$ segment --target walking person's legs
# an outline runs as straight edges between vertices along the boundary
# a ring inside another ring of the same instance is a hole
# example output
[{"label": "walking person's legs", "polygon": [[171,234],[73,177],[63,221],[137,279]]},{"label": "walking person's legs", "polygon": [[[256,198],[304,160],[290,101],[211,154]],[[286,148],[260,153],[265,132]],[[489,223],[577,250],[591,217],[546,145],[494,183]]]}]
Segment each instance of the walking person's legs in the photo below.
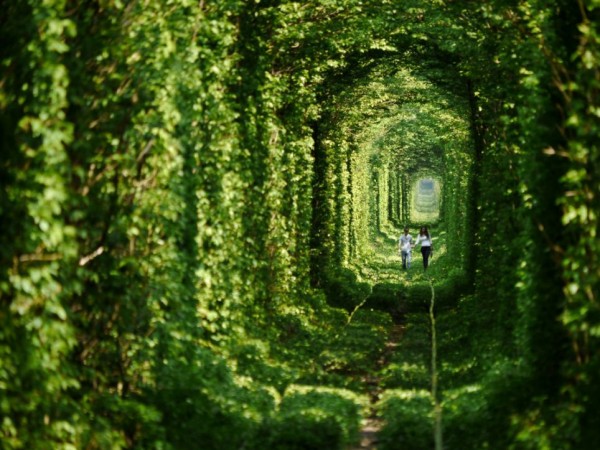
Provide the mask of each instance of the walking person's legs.
[{"label": "walking person's legs", "polygon": [[425,271],[428,267],[428,262],[431,251],[431,248],[427,246],[423,247],[421,247],[421,251],[423,258],[423,263],[424,269]]},{"label": "walking person's legs", "polygon": [[407,262],[408,256],[406,251],[402,250],[401,252],[402,262],[402,267],[403,269],[407,269]]}]

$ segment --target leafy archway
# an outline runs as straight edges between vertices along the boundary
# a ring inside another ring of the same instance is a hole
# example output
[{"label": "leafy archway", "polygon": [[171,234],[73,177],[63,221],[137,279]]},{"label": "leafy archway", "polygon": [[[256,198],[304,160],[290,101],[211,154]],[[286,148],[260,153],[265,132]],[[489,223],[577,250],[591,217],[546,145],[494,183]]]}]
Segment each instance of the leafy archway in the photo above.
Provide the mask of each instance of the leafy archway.
[{"label": "leafy archway", "polygon": [[[432,267],[442,353],[449,359],[441,367],[438,406],[446,407],[445,430],[448,446],[464,448],[600,448],[598,373],[600,364],[599,160],[600,24],[597,1],[538,0],[469,2],[442,0],[255,0],[132,0],[4,0],[0,17],[0,374],[0,440],[6,449],[86,448],[207,448],[341,448],[351,442],[369,405],[365,380],[375,374],[387,390],[376,407],[386,421],[381,440],[391,449],[401,440],[421,449],[430,445],[429,328],[423,308],[432,287],[421,278],[408,281],[399,272],[396,241],[400,228],[428,222],[453,262]],[[386,344],[393,337],[406,343],[391,355]],[[418,215],[429,211],[437,198],[440,217]]]}]

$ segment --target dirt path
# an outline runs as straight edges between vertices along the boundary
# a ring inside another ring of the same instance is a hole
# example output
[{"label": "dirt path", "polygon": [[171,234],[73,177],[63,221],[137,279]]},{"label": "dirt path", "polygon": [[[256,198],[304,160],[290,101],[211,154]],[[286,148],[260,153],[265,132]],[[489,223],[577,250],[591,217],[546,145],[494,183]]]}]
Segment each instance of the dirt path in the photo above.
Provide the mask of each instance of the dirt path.
[{"label": "dirt path", "polygon": [[[382,420],[377,417],[376,410],[376,405],[383,391],[382,381],[379,375],[385,367],[391,363],[391,359],[403,337],[405,331],[404,318],[401,313],[394,316],[394,323],[390,329],[387,342],[382,356],[377,362],[372,373],[365,376],[363,380],[368,389],[371,404],[368,417],[363,421],[360,439],[360,443],[346,450],[377,450],[378,435],[383,425]],[[431,329],[431,394],[434,401],[434,423],[433,438],[435,450],[443,449],[442,426],[442,406],[439,398],[438,387],[437,333],[436,326],[435,301],[435,290],[432,280],[428,279],[431,289],[431,295],[429,307],[429,318]]]},{"label": "dirt path", "polygon": [[377,436],[382,426],[382,421],[376,416],[375,405],[379,399],[380,395],[383,390],[381,386],[381,379],[376,373],[379,373],[384,367],[390,363],[391,357],[395,351],[404,333],[405,327],[402,323],[395,323],[390,330],[388,339],[384,353],[377,363],[375,375],[371,374],[364,378],[364,383],[369,386],[369,395],[371,403],[370,414],[363,422],[361,431],[360,442],[356,445],[348,448],[348,450],[377,450]]}]

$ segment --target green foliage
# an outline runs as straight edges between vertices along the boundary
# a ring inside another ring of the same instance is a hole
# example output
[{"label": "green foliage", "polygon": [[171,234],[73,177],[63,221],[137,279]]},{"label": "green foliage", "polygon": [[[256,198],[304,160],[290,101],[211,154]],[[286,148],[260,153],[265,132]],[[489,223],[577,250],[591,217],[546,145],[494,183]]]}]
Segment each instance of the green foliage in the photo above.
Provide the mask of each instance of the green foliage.
[{"label": "green foliage", "polygon": [[158,388],[151,393],[152,402],[161,413],[161,425],[165,431],[167,441],[172,448],[183,449],[196,446],[200,441],[204,449],[235,448],[256,442],[261,430],[260,426],[263,418],[268,417],[275,408],[275,400],[274,393],[260,385],[252,383],[236,383],[231,372],[226,366],[224,361],[217,358],[209,351],[197,351],[193,366],[184,362],[167,365],[160,371]]},{"label": "green foliage", "polygon": [[[310,220],[311,131],[307,124],[315,117],[314,82],[320,77],[311,53],[291,55],[283,50],[303,43],[324,45],[340,35],[322,35],[329,9],[337,7],[326,3],[288,15],[292,1],[278,6],[249,5],[236,1],[211,4],[183,1],[165,8],[163,2],[78,4],[56,1],[43,3],[8,2],[2,20],[2,41],[16,43],[2,48],[2,199],[1,350],[2,438],[10,448],[46,446],[88,448],[113,448],[137,446],[188,446],[179,440],[193,430],[206,434],[194,421],[217,423],[219,414],[233,427],[250,427],[238,411],[215,400],[221,384],[235,386],[238,381],[219,380],[189,394],[187,383],[198,383],[206,357],[197,353],[198,345],[214,345],[214,353],[232,354],[227,349],[274,318],[293,333],[286,309],[307,297]],[[255,378],[283,389],[290,371],[274,369],[273,374]],[[228,431],[215,431],[214,446],[230,446]],[[192,403],[185,420],[174,411],[179,400]],[[244,405],[262,404],[261,394],[247,393]],[[168,380],[175,397],[156,394]],[[280,24],[276,33],[266,29],[272,21]],[[332,59],[342,50],[331,46]]]},{"label": "green foliage", "polygon": [[431,52],[417,56],[399,51],[394,54],[366,53],[357,66],[339,72],[326,93],[328,102],[327,113],[321,126],[325,129],[323,138],[318,142],[328,166],[324,175],[329,184],[319,186],[316,195],[323,195],[331,205],[328,210],[322,212],[320,230],[323,264],[329,270],[322,275],[335,281],[337,277],[333,267],[338,266],[342,269],[354,265],[365,265],[382,253],[381,246],[392,247],[404,225],[421,226],[424,218],[436,217],[418,211],[415,207],[414,185],[423,177],[435,179],[444,190],[440,195],[442,216],[447,217],[453,239],[449,239],[451,249],[459,260],[463,258],[465,214],[457,214],[456,209],[466,200],[468,177],[463,176],[471,163],[468,123],[465,119],[467,105],[464,99],[454,93],[459,90],[461,79],[457,78],[450,90],[442,85],[440,72],[421,69],[422,57],[431,62],[437,56]]},{"label": "green foliage", "polygon": [[593,18],[594,11],[584,12],[583,17],[577,28],[579,41],[573,55],[573,77],[568,79],[565,73],[561,78],[561,92],[564,96],[567,108],[564,129],[568,139],[564,147],[555,150],[568,160],[568,167],[561,179],[562,192],[558,199],[561,209],[561,221],[566,235],[562,248],[553,248],[555,255],[561,258],[564,304],[560,319],[568,335],[573,353],[572,363],[564,368],[569,378],[567,403],[578,412],[581,422],[576,427],[557,410],[556,419],[558,425],[550,428],[560,429],[564,421],[579,442],[600,442],[598,431],[598,418],[592,411],[600,396],[594,382],[600,362],[598,293],[600,288],[598,228],[600,204],[598,199],[599,175],[599,147],[593,136],[597,134],[598,126],[597,103],[599,52],[598,23]]},{"label": "green foliage", "polygon": [[433,421],[432,417],[433,403],[428,391],[408,391],[397,389],[399,390],[388,390],[378,404],[379,413],[385,421],[385,425],[380,434],[379,444],[383,450],[398,448],[415,449],[431,448],[433,444]]},{"label": "green foliage", "polygon": [[407,324],[404,329],[402,338],[398,350],[391,355],[389,363],[381,372],[382,384],[387,389],[406,389],[425,390],[429,389],[431,383],[429,349],[430,351],[430,322],[424,313],[408,313],[405,317]]},{"label": "green foliage", "polygon": [[335,307],[340,307],[345,309],[351,311],[359,305],[370,296],[371,288],[368,283],[358,281],[355,273],[350,269],[341,270],[330,278],[327,283],[324,290],[327,295],[327,299],[330,304]]},{"label": "green foliage", "polygon": [[269,428],[268,448],[281,450],[286,449],[343,449],[356,440],[359,429],[362,409],[365,403],[364,399],[349,391],[327,388],[318,388],[299,386],[293,386],[288,389],[279,407],[279,413]]},{"label": "green foliage", "polygon": [[[426,314],[432,279],[438,296],[442,394],[448,445],[476,448],[597,448],[600,443],[598,414],[600,247],[598,238],[600,37],[596,3],[580,1],[575,8],[565,0],[506,2],[318,0],[305,4],[294,1],[122,1],[6,0],[0,20],[0,342],[0,440],[4,449],[193,448],[261,448],[265,432],[272,448],[344,448],[356,438],[364,397],[338,388],[364,392],[366,376],[374,371],[388,390],[378,408],[385,421],[383,448],[431,446],[432,401],[428,393],[430,332]],[[406,224],[412,232],[425,221],[436,245],[431,268],[423,275],[417,250],[409,272],[401,272],[396,238]],[[403,342],[392,355],[385,347],[393,326],[390,317],[405,324]],[[425,199],[417,184],[422,177],[434,180],[434,198]]]},{"label": "green foliage", "polygon": [[15,15],[17,20],[11,23],[2,20],[2,41],[12,43],[2,48],[1,61],[0,125],[2,129],[2,173],[0,259],[1,268],[0,277],[0,414],[3,418],[0,428],[0,438],[7,448],[37,448],[69,442],[75,432],[71,421],[72,403],[63,393],[79,386],[79,381],[69,366],[63,363],[75,344],[75,334],[68,322],[69,311],[65,306],[65,299],[81,288],[76,279],[61,284],[61,274],[75,257],[74,228],[67,223],[64,213],[68,203],[68,181],[67,146],[73,141],[73,126],[66,118],[69,77],[62,59],[67,49],[65,39],[75,33],[73,23],[61,15],[66,2],[54,1],[43,4],[36,2],[9,2],[2,7],[9,16]]},{"label": "green foliage", "polygon": [[327,345],[319,355],[317,360],[328,373],[341,374],[353,381],[352,386],[356,390],[361,389],[362,377],[373,370],[376,364],[382,357],[388,335],[387,331],[391,324],[391,320],[389,314],[361,308],[352,315],[343,330],[339,331],[335,340]]}]

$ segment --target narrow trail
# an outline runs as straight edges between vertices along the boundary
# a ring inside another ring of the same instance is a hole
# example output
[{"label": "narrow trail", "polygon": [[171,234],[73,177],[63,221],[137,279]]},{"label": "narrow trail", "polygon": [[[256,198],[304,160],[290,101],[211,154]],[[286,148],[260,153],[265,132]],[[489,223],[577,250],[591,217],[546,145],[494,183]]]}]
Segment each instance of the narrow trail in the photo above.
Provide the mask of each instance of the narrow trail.
[{"label": "narrow trail", "polygon": [[[406,330],[406,325],[396,319],[390,330],[383,355],[377,362],[376,369],[370,374],[365,376],[364,381],[369,387],[369,395],[371,404],[369,416],[363,421],[360,438],[360,442],[354,446],[348,448],[347,450],[377,450],[378,434],[383,424],[381,419],[377,416],[375,406],[383,391],[381,377],[377,375],[383,368],[389,364],[393,355],[400,343]],[[433,434],[434,450],[443,450],[442,409],[438,388],[438,367],[437,334],[435,310],[435,288],[431,278],[426,277],[431,290],[431,294],[428,312],[431,330],[431,382],[430,389],[434,409],[433,413],[434,421]],[[367,298],[355,308],[350,317],[348,323],[352,320],[354,313],[364,305]]]},{"label": "narrow trail", "polygon": [[[371,374],[365,377],[365,382],[369,387],[369,394],[371,405],[370,413],[363,423],[361,431],[360,442],[354,446],[347,449],[349,450],[377,450],[377,437],[382,425],[381,420],[377,417],[376,412],[374,407],[378,400],[382,391],[381,380],[379,376]],[[405,330],[405,325],[400,323],[394,323],[391,328],[383,355],[377,363],[377,373],[384,367],[389,364],[391,357],[396,350],[403,335]]]}]

